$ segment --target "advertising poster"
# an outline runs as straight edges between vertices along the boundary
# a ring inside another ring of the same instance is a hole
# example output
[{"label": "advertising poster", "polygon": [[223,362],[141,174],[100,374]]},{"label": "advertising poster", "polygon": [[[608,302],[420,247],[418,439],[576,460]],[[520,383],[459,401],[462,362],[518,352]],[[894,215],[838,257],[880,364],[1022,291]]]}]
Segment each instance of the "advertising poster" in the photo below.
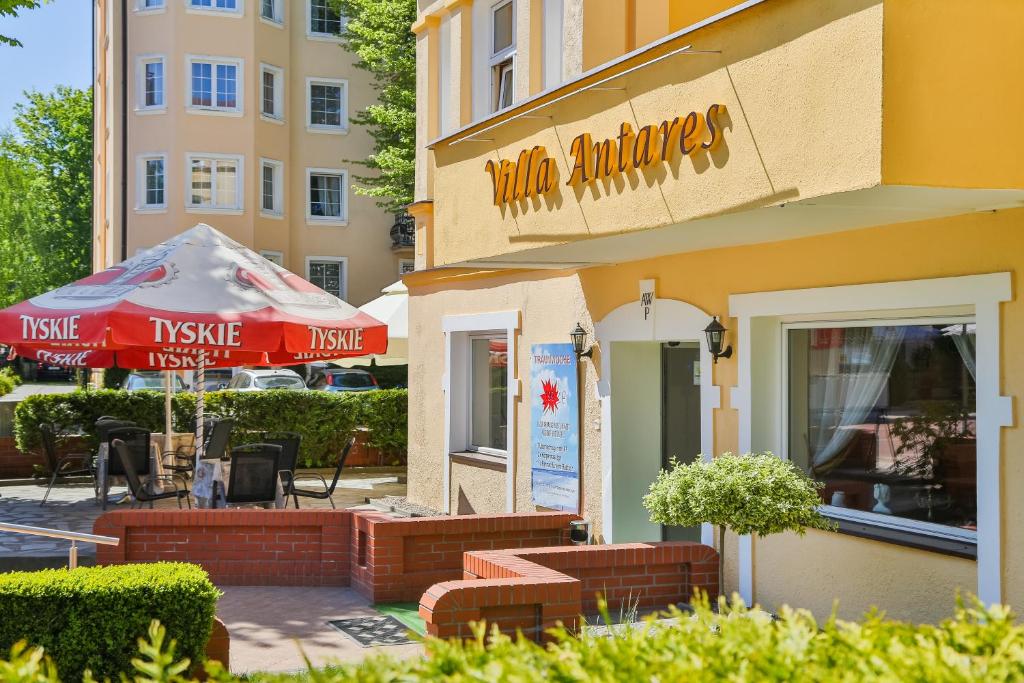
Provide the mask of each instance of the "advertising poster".
[{"label": "advertising poster", "polygon": [[530,401],[532,472],[532,498],[535,505],[570,512],[579,512],[579,428],[577,359],[571,344],[544,344],[531,346],[531,394]]}]

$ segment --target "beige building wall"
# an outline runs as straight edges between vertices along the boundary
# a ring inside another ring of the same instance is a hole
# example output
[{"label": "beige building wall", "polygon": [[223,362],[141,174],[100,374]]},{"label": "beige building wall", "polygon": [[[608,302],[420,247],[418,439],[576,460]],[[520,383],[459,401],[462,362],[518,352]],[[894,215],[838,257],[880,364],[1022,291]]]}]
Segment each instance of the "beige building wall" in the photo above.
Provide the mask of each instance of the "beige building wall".
[{"label": "beige building wall", "polygon": [[[413,259],[411,246],[393,250],[390,230],[395,218],[376,206],[374,199],[355,194],[353,176],[369,173],[352,161],[364,159],[372,152],[372,140],[363,128],[351,125],[348,118],[375,101],[369,74],[354,67],[354,59],[335,37],[309,34],[309,0],[278,0],[280,22],[262,19],[260,1],[238,0],[239,13],[193,10],[187,0],[166,0],[160,8],[143,11],[141,2],[129,0],[127,22],[128,109],[127,122],[127,256],[203,221],[250,247],[279,257],[287,268],[307,278],[309,260],[344,261],[344,297],[357,306],[374,298],[400,275],[400,265]],[[122,36],[118,2],[97,0],[97,11],[110,20],[99,24],[98,49],[105,59],[98,61],[98,86],[106,97],[97,111],[97,138],[108,141],[97,166],[96,243],[107,247],[98,251],[95,267],[102,268],[121,259],[120,186],[120,143],[124,128],[120,113],[119,67]],[[241,206],[230,209],[191,208],[186,203],[189,191],[188,158],[192,153],[240,158]],[[212,112],[190,107],[190,57],[230,60],[238,66],[239,113]],[[344,217],[328,223],[309,219],[308,168],[343,173]],[[344,86],[343,129],[327,132],[308,127],[308,79],[324,79]],[[164,158],[166,203],[160,208],[145,207],[141,160],[151,154]],[[148,110],[142,107],[142,60],[162,58],[164,73],[164,106]],[[262,67],[279,69],[278,88],[283,87],[281,116],[277,120],[261,115]],[[279,162],[280,212],[267,213],[261,207],[261,160]]]}]

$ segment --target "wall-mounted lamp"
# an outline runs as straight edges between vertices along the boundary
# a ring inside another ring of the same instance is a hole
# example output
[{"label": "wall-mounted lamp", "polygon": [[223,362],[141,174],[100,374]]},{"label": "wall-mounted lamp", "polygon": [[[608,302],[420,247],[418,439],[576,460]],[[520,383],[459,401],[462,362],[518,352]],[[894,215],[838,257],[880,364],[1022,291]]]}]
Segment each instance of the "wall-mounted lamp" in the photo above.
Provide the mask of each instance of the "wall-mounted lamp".
[{"label": "wall-mounted lamp", "polygon": [[569,540],[575,545],[585,545],[590,543],[590,525],[588,521],[584,520],[574,520],[569,522]]},{"label": "wall-mounted lamp", "polygon": [[719,321],[718,316],[714,316],[712,322],[706,327],[704,331],[706,335],[708,347],[716,365],[719,358],[731,358],[733,351],[731,344],[723,350],[724,335],[727,330]]},{"label": "wall-mounted lamp", "polygon": [[584,357],[592,358],[593,350],[593,346],[583,351],[586,344],[587,332],[582,328],[581,324],[578,323],[575,329],[570,332],[572,343],[577,359]]}]

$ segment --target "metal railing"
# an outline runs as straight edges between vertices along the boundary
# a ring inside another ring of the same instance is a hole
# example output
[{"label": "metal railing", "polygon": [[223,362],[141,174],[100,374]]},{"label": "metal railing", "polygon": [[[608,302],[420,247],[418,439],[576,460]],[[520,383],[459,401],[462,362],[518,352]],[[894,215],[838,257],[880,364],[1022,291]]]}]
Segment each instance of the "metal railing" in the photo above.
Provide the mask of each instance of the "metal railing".
[{"label": "metal railing", "polygon": [[404,212],[395,215],[395,219],[390,231],[393,249],[408,248],[415,246],[415,221],[412,216]]},{"label": "metal railing", "polygon": [[0,532],[8,532],[62,539],[71,541],[68,565],[70,570],[76,568],[78,564],[78,552],[77,545],[79,541],[89,543],[109,545],[119,545],[120,538],[85,533],[43,528],[25,525],[0,522]]}]

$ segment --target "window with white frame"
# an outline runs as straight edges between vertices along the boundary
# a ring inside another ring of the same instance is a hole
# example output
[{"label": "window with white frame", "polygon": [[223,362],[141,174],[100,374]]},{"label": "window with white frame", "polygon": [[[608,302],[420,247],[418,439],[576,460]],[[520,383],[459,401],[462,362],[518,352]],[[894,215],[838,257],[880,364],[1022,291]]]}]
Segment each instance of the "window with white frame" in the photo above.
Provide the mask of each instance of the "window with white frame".
[{"label": "window with white frame", "polygon": [[230,13],[241,13],[243,0],[187,0],[189,9]]},{"label": "window with white frame", "polygon": [[204,155],[194,154],[187,157],[187,183],[186,208],[212,210],[241,210],[243,202],[242,165],[242,157],[233,155]]},{"label": "window with white frame", "polygon": [[311,131],[334,132],[343,132],[347,130],[347,81],[340,79],[307,78],[307,126]]},{"label": "window with white frame", "polygon": [[346,293],[346,259],[342,257],[308,257],[307,262],[307,280],[322,289],[326,292],[344,300]]},{"label": "window with white frame", "polygon": [[515,0],[502,0],[492,5],[490,12],[490,36],[491,98],[491,109],[496,112],[511,106],[514,98],[515,27]]},{"label": "window with white frame", "polygon": [[138,64],[138,84],[139,100],[138,104],[139,110],[162,110],[166,108],[165,91],[165,62],[163,56],[146,56],[140,58]]},{"label": "window with white frame", "polygon": [[415,270],[415,260],[411,259],[400,259],[399,264],[399,276],[414,272]]},{"label": "window with white frame", "polygon": [[784,327],[788,384],[787,410],[788,454],[793,463],[826,486],[820,492],[825,509],[843,517],[972,538],[977,529],[976,352],[976,325],[973,318],[927,319],[840,323],[791,324]]},{"label": "window with white frame", "polygon": [[506,434],[508,427],[507,401],[508,397],[508,341],[505,334],[486,334],[482,335],[471,335],[469,339],[470,353],[469,384],[469,449],[484,452],[504,453],[507,447]]},{"label": "window with white frame", "polygon": [[242,61],[236,59],[189,57],[187,65],[189,84],[188,109],[233,113],[242,113]]},{"label": "window with white frame", "polygon": [[166,195],[165,178],[166,164],[164,155],[144,155],[139,158],[139,186],[140,190],[138,208],[143,209],[162,209],[166,207]]},{"label": "window with white frame", "polygon": [[262,63],[261,68],[261,115],[278,121],[283,120],[284,84],[284,73],[282,69]]},{"label": "window with white frame", "polygon": [[151,10],[165,9],[165,0],[137,0],[136,6],[136,10],[141,12]]},{"label": "window with white frame", "polygon": [[307,0],[308,34],[312,36],[334,37],[340,34],[345,22],[340,14],[334,8],[331,0]]},{"label": "window with white frame", "polygon": [[283,12],[282,5],[285,0],[260,0],[260,17],[268,21],[278,24],[283,23]]},{"label": "window with white frame", "polygon": [[344,222],[347,217],[347,175],[344,171],[328,169],[307,169],[308,202],[307,207],[307,219],[314,222]]},{"label": "window with white frame", "polygon": [[279,161],[268,159],[261,159],[260,168],[260,213],[276,216],[283,215],[283,164]]},{"label": "window with white frame", "polygon": [[284,267],[284,255],[282,251],[268,250],[260,250],[260,255],[267,260],[279,266]]}]

